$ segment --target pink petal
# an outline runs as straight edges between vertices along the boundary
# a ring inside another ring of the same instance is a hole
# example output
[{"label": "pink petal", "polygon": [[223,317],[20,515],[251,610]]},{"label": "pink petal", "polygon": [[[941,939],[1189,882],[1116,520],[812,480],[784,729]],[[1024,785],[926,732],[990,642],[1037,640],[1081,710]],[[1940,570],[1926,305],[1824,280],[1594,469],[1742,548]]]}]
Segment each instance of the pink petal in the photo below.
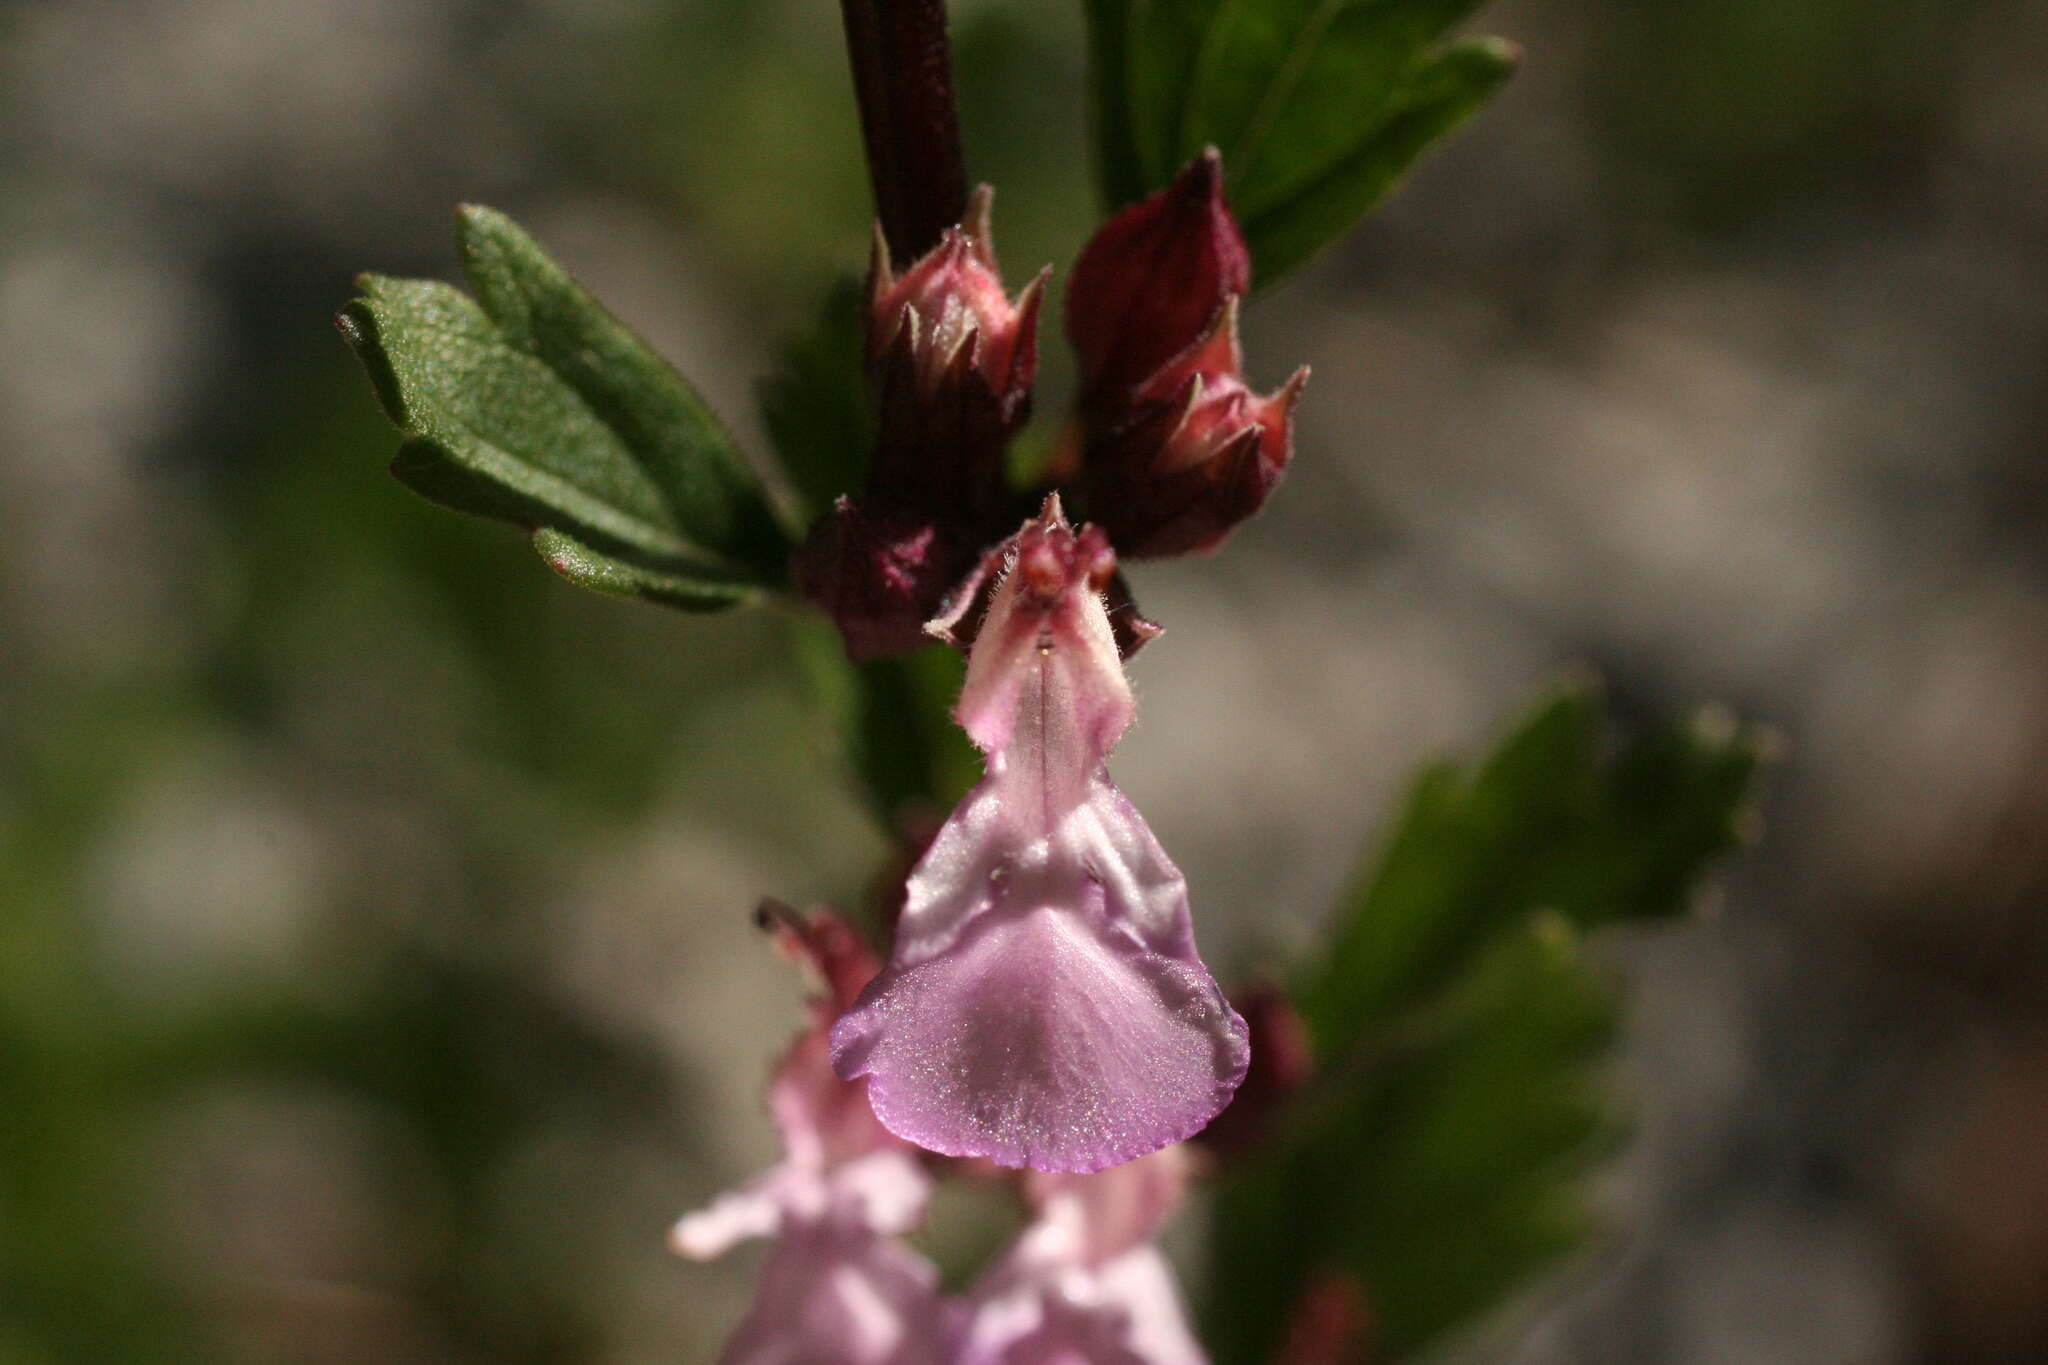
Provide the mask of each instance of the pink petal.
[{"label": "pink petal", "polygon": [[1148,950],[1101,916],[1042,904],[1025,912],[981,915],[948,951],[907,969],[886,971],[834,1030],[834,1057],[843,1075],[868,1077],[870,1103],[889,1130],[933,1151],[1052,1171],[1095,1171],[1145,1154],[1197,1132],[1225,1105],[1249,1058],[1244,1027],[1202,968]]},{"label": "pink petal", "polygon": [[937,1292],[937,1274],[929,1263],[901,1245],[857,1229],[829,1223],[791,1229],[764,1266],[750,1311],[719,1357],[719,1365],[950,1365],[945,1332],[945,1308]]},{"label": "pink petal", "polygon": [[1165,1257],[1155,1247],[1143,1246],[1126,1253],[1101,1269],[1098,1283],[1103,1302],[1121,1306],[1129,1323],[1128,1341],[1138,1358],[1150,1365],[1200,1365],[1207,1359],[1191,1332],[1173,1272]]},{"label": "pink petal", "polygon": [[1091,771],[1130,725],[1135,708],[1101,594],[1115,572],[1115,557],[1102,533],[1089,527],[1076,534],[1066,528],[1056,496],[1048,499],[1045,512],[1019,532],[977,633],[955,716],[976,745],[995,756],[1019,742],[1013,760],[1030,757],[1035,768],[1041,755],[1048,775]]},{"label": "pink petal", "polygon": [[901,1235],[913,1231],[922,1221],[932,1193],[932,1179],[919,1159],[907,1147],[881,1151],[839,1168],[833,1173],[830,1184],[834,1217],[883,1235]]},{"label": "pink petal", "polygon": [[1020,1266],[1014,1256],[999,1266],[979,1285],[969,1301],[955,1365],[1205,1365],[1206,1357],[1191,1332],[1170,1265],[1156,1248],[1146,1245],[1129,1251],[1096,1272],[1035,1270]]},{"label": "pink petal", "polygon": [[1128,1320],[1118,1307],[1082,1308],[1050,1295],[1032,1304],[1032,1324],[1014,1335],[993,1331],[984,1333],[985,1340],[971,1338],[959,1358],[961,1365],[1154,1365],[1130,1345]]},{"label": "pink petal", "polygon": [[1177,1145],[1099,1173],[1084,1174],[1032,1172],[1024,1184],[1037,1218],[1032,1228],[1019,1239],[1018,1251],[1026,1260],[1043,1265],[1104,1266],[1151,1239],[1181,1202],[1192,1170],[1188,1147]]},{"label": "pink petal", "polygon": [[742,1241],[771,1236],[781,1226],[784,1213],[786,1176],[781,1168],[774,1168],[742,1187],[723,1193],[705,1208],[685,1215],[673,1225],[668,1239],[674,1252],[693,1260],[714,1259]]}]

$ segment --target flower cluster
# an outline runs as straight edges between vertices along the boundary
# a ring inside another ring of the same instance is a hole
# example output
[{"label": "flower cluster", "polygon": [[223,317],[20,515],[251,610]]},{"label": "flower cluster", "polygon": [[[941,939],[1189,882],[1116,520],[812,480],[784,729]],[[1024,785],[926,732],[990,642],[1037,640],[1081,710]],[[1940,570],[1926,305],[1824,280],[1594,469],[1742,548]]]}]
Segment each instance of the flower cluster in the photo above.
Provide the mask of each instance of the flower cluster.
[{"label": "flower cluster", "polygon": [[674,1225],[670,1245],[693,1260],[715,1257],[744,1239],[772,1236],[777,1244],[759,1279],[755,1306],[728,1344],[722,1359],[736,1365],[833,1360],[856,1365],[939,1365],[939,1306],[934,1268],[894,1239],[922,1221],[932,1184],[914,1149],[880,1127],[858,1088],[834,1076],[827,1058],[827,1036],[833,1021],[872,976],[876,961],[850,925],[829,912],[806,918],[769,904],[760,918],[783,951],[809,969],[820,993],[809,1004],[810,1021],[777,1062],[767,1093],[784,1153],[783,1162]]},{"label": "flower cluster", "polygon": [[1081,363],[1082,474],[1091,515],[1126,557],[1157,557],[1212,551],[1263,504],[1291,458],[1291,413],[1308,374],[1301,368],[1277,393],[1260,398],[1244,383],[1237,308],[1250,283],[1251,258],[1224,199],[1221,160],[1213,149],[1193,161],[1166,190],[1113,216],[1095,235],[1077,260],[1066,294],[1066,328]]},{"label": "flower cluster", "polygon": [[782,1163],[675,1224],[670,1242],[694,1260],[717,1256],[746,1237],[773,1237],[776,1244],[757,1282],[753,1306],[719,1358],[722,1365],[1030,1365],[1069,1360],[1115,1365],[1198,1365],[1204,1358],[1189,1332],[1170,1268],[1149,1239],[1180,1201],[1190,1155],[1177,1146],[1098,1175],[1029,1175],[1020,1186],[1033,1216],[1011,1245],[964,1295],[941,1294],[935,1267],[899,1239],[922,1220],[933,1182],[914,1150],[878,1125],[858,1085],[839,1079],[825,1057],[831,1021],[876,966],[848,924],[829,910],[803,917],[782,907],[767,907],[762,920],[788,954],[810,967],[819,984],[808,1025],[777,1062],[768,1091],[784,1152]]},{"label": "flower cluster", "polygon": [[[1080,361],[1075,415],[1046,485],[1012,495],[1006,480],[1007,447],[1029,415],[1044,272],[1014,299],[1004,288],[991,244],[985,189],[964,221],[900,273],[879,233],[870,270],[865,353],[878,430],[867,486],[821,516],[796,559],[800,587],[835,620],[854,659],[903,654],[937,636],[969,651],[956,718],[985,758],[985,772],[907,872],[887,963],[877,963],[836,916],[774,917],[776,935],[823,983],[808,1026],[779,1064],[769,1092],[786,1160],[677,1226],[677,1249],[704,1257],[747,1235],[776,1238],[752,1312],[724,1356],[729,1365],[1045,1365],[1191,1365],[1202,1360],[1153,1234],[1182,1196],[1193,1138],[1221,1114],[1251,1070],[1253,1035],[1197,954],[1184,878],[1105,768],[1136,710],[1123,660],[1158,629],[1137,614],[1117,560],[1211,551],[1261,505],[1291,457],[1291,412],[1306,372],[1266,397],[1246,385],[1236,320],[1251,268],[1212,150],[1164,190],[1110,218],[1079,255],[1066,296],[1066,330]],[[921,1218],[939,1156],[1015,1169],[1032,1218],[1014,1243],[963,1296],[940,1294],[934,1269],[897,1239]],[[1210,1151],[1243,1144],[1300,1066],[1261,998],[1260,1045],[1278,1039],[1235,1123],[1219,1127]],[[1086,503],[1089,524],[1068,522],[1061,491]]]},{"label": "flower cluster", "polygon": [[1189,164],[1167,188],[1109,218],[1078,256],[1065,295],[1066,332],[1079,362],[1080,384],[1069,451],[1045,486],[1013,499],[1004,481],[1007,446],[1029,417],[1037,363],[1037,322],[1049,267],[1013,299],[1005,290],[992,245],[987,188],[976,191],[967,218],[900,274],[878,231],[868,276],[867,377],[878,419],[867,487],[841,499],[815,523],[796,561],[799,588],[838,623],[850,655],[862,659],[907,653],[925,643],[923,627],[1023,509],[1056,488],[1079,500],[1121,555],[1135,559],[1212,551],[1263,504],[1291,458],[1291,417],[1307,371],[1263,397],[1246,384],[1237,313],[1252,276],[1246,244],[1225,200],[1221,160],[1212,149]]}]

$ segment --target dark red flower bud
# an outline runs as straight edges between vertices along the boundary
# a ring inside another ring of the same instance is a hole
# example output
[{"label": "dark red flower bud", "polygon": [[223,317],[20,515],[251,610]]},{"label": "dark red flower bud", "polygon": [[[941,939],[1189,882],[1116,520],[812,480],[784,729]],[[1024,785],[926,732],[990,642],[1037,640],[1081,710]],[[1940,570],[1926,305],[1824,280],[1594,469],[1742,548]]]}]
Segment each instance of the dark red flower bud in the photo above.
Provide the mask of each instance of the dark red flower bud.
[{"label": "dark red flower bud", "polygon": [[921,627],[937,611],[950,587],[973,568],[982,549],[1006,530],[1004,466],[1007,443],[1028,418],[1036,361],[1036,323],[1046,272],[1012,301],[1004,292],[989,236],[989,194],[985,186],[974,194],[967,219],[899,276],[878,229],[870,272],[866,349],[877,414],[877,433],[867,486],[857,497],[844,497],[814,525],[795,563],[798,588],[840,624],[849,655],[861,659],[908,653],[927,643]]},{"label": "dark red flower bud", "polygon": [[1245,241],[1225,201],[1220,157],[1212,147],[1190,163],[1166,189],[1116,214],[1098,230],[1076,260],[1066,292],[1066,331],[1080,358],[1083,409],[1106,412],[1121,406],[1141,383],[1199,339],[1227,298],[1244,294],[1249,287],[1251,264]]},{"label": "dark red flower bud", "polygon": [[1230,1103],[1195,1140],[1224,1158],[1245,1155],[1255,1151],[1270,1133],[1285,1104],[1308,1079],[1315,1063],[1307,1029],[1284,989],[1269,982],[1234,991],[1231,996],[1247,1023],[1252,1051],[1246,1077]]},{"label": "dark red flower bud", "polygon": [[888,247],[877,227],[869,280],[870,307],[868,349],[871,360],[885,355],[899,332],[908,329],[922,388],[936,390],[948,365],[964,354],[997,394],[1012,394],[1020,381],[1028,388],[1035,365],[1035,343],[1031,326],[1044,275],[1012,302],[1005,293],[990,236],[989,218],[991,199],[986,186],[976,192],[967,221],[945,231],[939,244],[899,276],[894,274]]},{"label": "dark red flower bud", "polygon": [[1291,411],[1309,375],[1304,366],[1276,393],[1259,397],[1242,381],[1236,298],[1226,301],[1203,336],[1146,380],[1116,423],[1090,432],[1083,457],[1091,516],[1108,530],[1115,545],[1130,558],[1158,557],[1215,550],[1238,524],[1258,510],[1292,458]]},{"label": "dark red flower bud", "polygon": [[[848,656],[860,660],[906,654],[929,642],[922,630],[949,588],[964,573],[962,539],[927,512],[899,507],[879,495],[855,499],[843,496],[813,526],[794,563],[797,586],[806,598],[829,614],[841,630]],[[965,541],[965,567],[970,567],[979,544]]]},{"label": "dark red flower bud", "polygon": [[986,522],[997,516],[1002,500],[1004,450],[1009,440],[1028,418],[1037,358],[1036,323],[1048,269],[1011,301],[1004,292],[989,234],[990,195],[984,186],[974,196],[967,219],[899,277],[894,274],[886,244],[877,231],[869,281],[868,356],[878,407],[878,439],[868,490],[951,521]]}]

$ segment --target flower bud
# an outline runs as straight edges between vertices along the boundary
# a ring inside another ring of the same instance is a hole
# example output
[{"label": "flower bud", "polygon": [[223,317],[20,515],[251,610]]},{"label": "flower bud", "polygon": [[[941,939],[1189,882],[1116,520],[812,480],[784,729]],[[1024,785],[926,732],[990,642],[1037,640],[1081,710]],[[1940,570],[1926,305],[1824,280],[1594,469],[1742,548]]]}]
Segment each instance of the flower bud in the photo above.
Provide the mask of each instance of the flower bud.
[{"label": "flower bud", "polygon": [[1036,323],[1045,274],[1012,300],[1004,293],[988,233],[989,194],[985,187],[975,194],[966,220],[899,276],[878,230],[870,271],[866,351],[878,422],[866,491],[840,500],[815,523],[795,563],[798,588],[840,625],[849,655],[862,659],[909,653],[927,642],[921,630],[952,585],[973,568],[983,548],[1002,536],[1005,507],[1004,464],[1007,443],[1028,417],[1036,360]]},{"label": "flower bud", "polygon": [[1268,981],[1237,993],[1236,1003],[1248,1026],[1252,1058],[1245,1078],[1227,1108],[1195,1139],[1199,1144],[1222,1157],[1241,1157],[1255,1152],[1272,1132],[1288,1103],[1313,1072],[1314,1058],[1307,1027],[1283,988]]},{"label": "flower bud", "polygon": [[878,225],[870,268],[868,352],[871,360],[885,354],[902,330],[912,331],[919,376],[927,388],[936,387],[942,369],[964,353],[998,394],[1009,393],[1017,376],[1028,386],[1036,353],[1027,315],[1042,289],[1035,280],[1013,304],[1003,288],[990,234],[991,193],[985,185],[976,192],[964,222],[945,231],[939,244],[898,277]]},{"label": "flower bud", "polygon": [[1115,215],[1097,231],[1076,260],[1066,293],[1066,331],[1080,358],[1083,409],[1107,413],[1121,407],[1141,383],[1199,339],[1227,299],[1247,292],[1251,270],[1247,246],[1224,198],[1221,159],[1213,147],[1188,164],[1169,187]]},{"label": "flower bud", "polygon": [[977,546],[966,542],[963,566],[962,539],[929,513],[896,505],[879,495],[870,495],[858,500],[844,496],[813,526],[795,561],[796,583],[805,598],[828,613],[840,628],[848,656],[858,660],[903,655],[927,643],[922,627],[943,595],[970,564]]},{"label": "flower bud", "polygon": [[984,187],[975,194],[967,219],[899,277],[893,271],[887,246],[877,231],[869,276],[868,362],[877,400],[878,436],[869,488],[906,505],[981,528],[1001,507],[1004,447],[1028,418],[1036,363],[1036,323],[1046,271],[1011,301],[1004,292],[989,235],[990,192]]},{"label": "flower bud", "polygon": [[1212,551],[1262,505],[1292,456],[1291,411],[1309,375],[1304,366],[1275,394],[1258,396],[1242,380],[1236,299],[1227,299],[1202,337],[1146,380],[1117,425],[1090,433],[1083,458],[1090,510],[1122,553],[1135,559]]}]

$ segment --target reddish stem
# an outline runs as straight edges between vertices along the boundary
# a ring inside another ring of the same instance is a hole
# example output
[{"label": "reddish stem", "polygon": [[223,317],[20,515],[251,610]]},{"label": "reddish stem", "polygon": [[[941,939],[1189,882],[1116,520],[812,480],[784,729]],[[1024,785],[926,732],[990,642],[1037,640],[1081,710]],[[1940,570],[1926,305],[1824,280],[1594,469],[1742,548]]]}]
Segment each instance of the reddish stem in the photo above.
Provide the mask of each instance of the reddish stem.
[{"label": "reddish stem", "polygon": [[877,214],[893,257],[900,263],[914,260],[936,245],[945,229],[961,221],[966,205],[966,182],[944,0],[840,0]]}]

